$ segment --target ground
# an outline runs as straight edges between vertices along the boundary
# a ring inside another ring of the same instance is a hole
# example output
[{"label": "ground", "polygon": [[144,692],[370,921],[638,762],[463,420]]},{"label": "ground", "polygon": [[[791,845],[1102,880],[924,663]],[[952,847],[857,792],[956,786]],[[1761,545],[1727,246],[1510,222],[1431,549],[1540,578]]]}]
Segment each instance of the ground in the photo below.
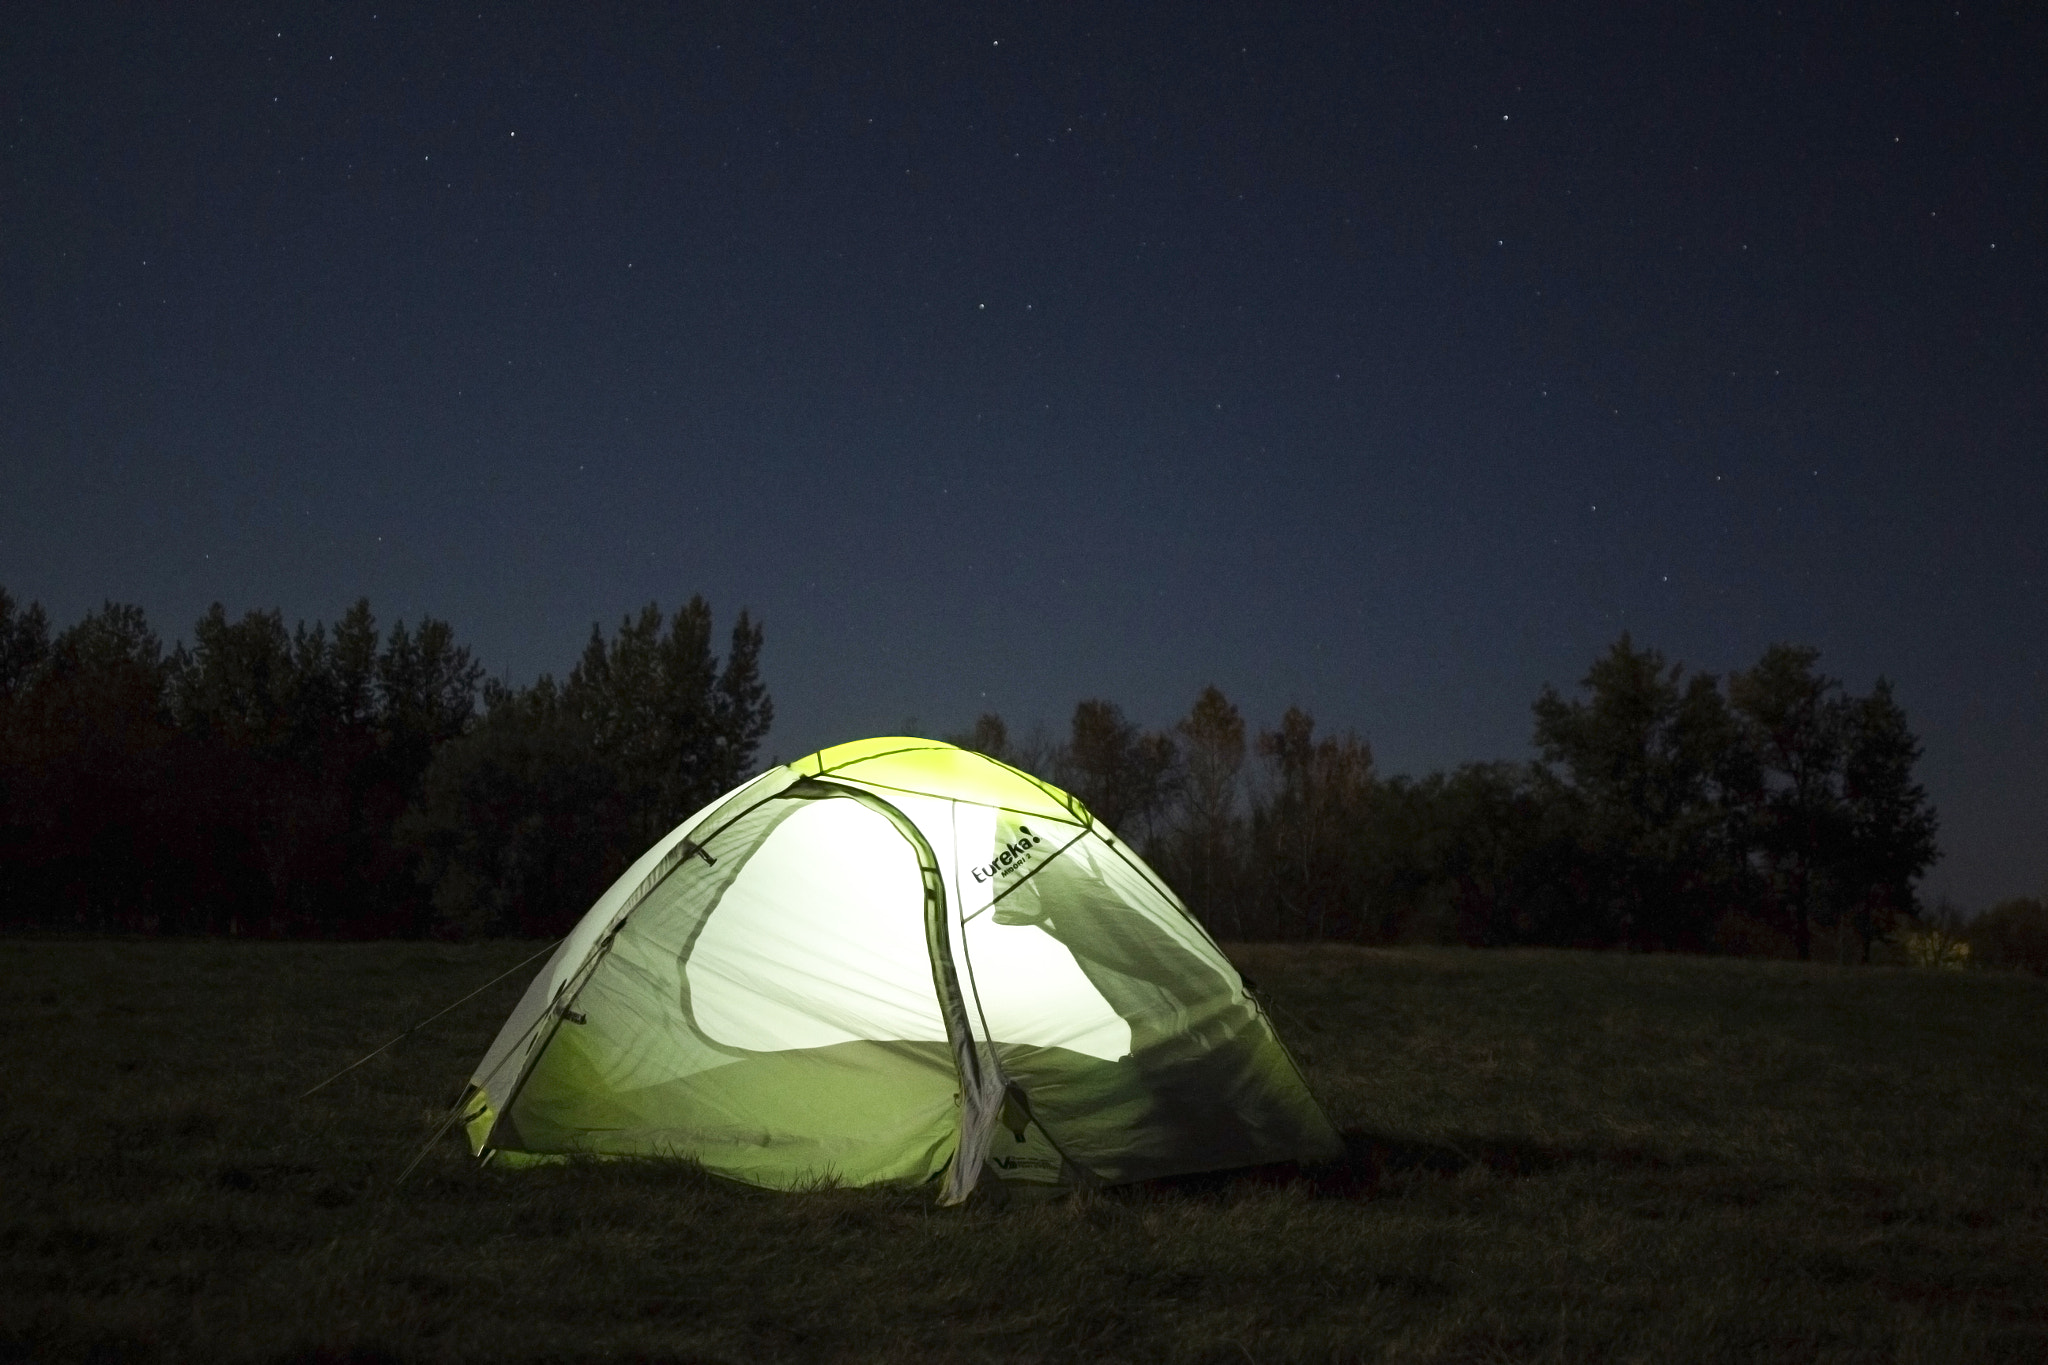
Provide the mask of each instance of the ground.
[{"label": "ground", "polygon": [[1304,1172],[1271,1170],[1043,1201],[1012,1199],[941,1211],[927,1189],[761,1194],[658,1163],[479,1171],[450,1134],[397,1186],[524,982],[525,970],[307,1100],[312,1083],[533,952],[536,944],[279,944],[1,940],[0,1359],[395,1360],[1643,1360],[2041,1360],[2048,1348],[2048,982],[2019,976],[1656,956],[1259,946],[1234,948],[1350,1147],[1346,1161]]}]

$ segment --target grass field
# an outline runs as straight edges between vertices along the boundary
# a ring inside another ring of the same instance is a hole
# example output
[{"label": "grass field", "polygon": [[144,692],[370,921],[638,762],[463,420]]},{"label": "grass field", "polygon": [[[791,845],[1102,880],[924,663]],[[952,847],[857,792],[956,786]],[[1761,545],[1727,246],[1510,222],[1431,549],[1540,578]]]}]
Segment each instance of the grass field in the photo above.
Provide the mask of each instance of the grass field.
[{"label": "grass field", "polygon": [[1253,947],[1238,951],[1351,1148],[1347,1162],[1291,1178],[1271,1171],[1065,1198],[934,1209],[929,1191],[750,1192],[659,1164],[479,1171],[451,1135],[393,1189],[518,992],[525,972],[303,1103],[305,1087],[531,952],[534,945],[348,945],[1,941],[0,1359],[385,1360],[433,1359],[1419,1361],[2048,1360],[2048,984],[2035,978],[1665,957]]}]

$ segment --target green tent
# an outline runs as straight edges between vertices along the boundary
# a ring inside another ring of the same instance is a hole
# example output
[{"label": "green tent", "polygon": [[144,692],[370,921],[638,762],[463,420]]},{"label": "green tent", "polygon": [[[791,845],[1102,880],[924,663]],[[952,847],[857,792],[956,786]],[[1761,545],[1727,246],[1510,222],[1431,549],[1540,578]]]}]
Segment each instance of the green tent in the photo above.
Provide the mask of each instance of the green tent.
[{"label": "green tent", "polygon": [[463,1119],[478,1155],[513,1161],[581,1154],[679,1157],[760,1187],[943,1181],[942,1201],[961,1201],[984,1175],[1037,1183],[1105,1183],[1335,1154],[1341,1145],[1242,979],[1170,889],[1074,797],[996,760],[937,741],[890,737],[837,746],[766,772],[695,815],[646,852],[587,913],[528,989],[474,1074]]}]

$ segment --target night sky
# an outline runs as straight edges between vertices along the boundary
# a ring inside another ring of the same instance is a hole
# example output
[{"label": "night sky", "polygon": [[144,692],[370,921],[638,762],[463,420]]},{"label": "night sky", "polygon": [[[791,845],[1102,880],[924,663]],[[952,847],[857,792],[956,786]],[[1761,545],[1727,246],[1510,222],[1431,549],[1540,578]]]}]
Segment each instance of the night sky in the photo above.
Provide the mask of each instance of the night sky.
[{"label": "night sky", "polygon": [[66,625],[104,599],[137,602],[174,639],[212,602],[330,620],[366,594],[382,620],[445,617],[494,674],[519,682],[570,665],[595,621],[705,593],[724,628],[742,605],[765,623],[778,757],[874,732],[964,729],[982,709],[1054,729],[1088,695],[1165,726],[1213,681],[1258,724],[1296,703],[1367,738],[1388,773],[1529,755],[1530,704],[1545,681],[1568,687],[1622,630],[1699,670],[1747,668],[1773,640],[1811,644],[1854,691],[1889,675],[1920,736],[1948,856],[1925,885],[1970,907],[2048,888],[2048,42],[2041,6],[1587,6],[772,6],[86,5],[9,5],[0,59],[0,580]]}]

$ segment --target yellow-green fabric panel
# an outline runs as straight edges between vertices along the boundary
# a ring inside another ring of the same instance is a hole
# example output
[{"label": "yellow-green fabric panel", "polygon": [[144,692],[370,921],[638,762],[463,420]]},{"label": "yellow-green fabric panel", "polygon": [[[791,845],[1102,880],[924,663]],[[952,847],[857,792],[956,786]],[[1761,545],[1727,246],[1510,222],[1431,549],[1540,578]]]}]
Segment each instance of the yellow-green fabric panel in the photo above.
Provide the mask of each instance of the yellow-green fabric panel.
[{"label": "yellow-green fabric panel", "polygon": [[[1226,1040],[1197,1052],[1162,1046],[1112,1062],[1065,1050],[1013,1045],[997,1047],[1005,1069],[1029,1095],[1033,1113],[1067,1158],[1109,1184],[1275,1162],[1334,1158],[1342,1153],[1341,1141],[1309,1094],[1263,1017],[1247,1008]],[[991,1154],[1001,1152],[1010,1134],[999,1132]]]},{"label": "yellow-green fabric panel", "polygon": [[944,1170],[958,1136],[957,1083],[949,1048],[938,1042],[856,1042],[794,1052],[755,1054],[692,1075],[625,1091],[606,1084],[604,1059],[592,1056],[576,1025],[565,1025],[527,1079],[512,1119],[500,1125],[501,1145],[521,1152],[687,1158],[716,1174],[767,1188],[792,1189],[830,1180],[848,1184],[923,1183]]},{"label": "yellow-green fabric panel", "polygon": [[981,754],[938,741],[909,737],[884,737],[834,746],[793,761],[788,766],[808,776],[830,776],[868,784],[879,788],[1003,807],[1031,816],[1068,823],[1086,823],[1089,817],[1085,807],[1068,793]]},{"label": "yellow-green fabric panel", "polygon": [[985,1173],[1003,1181],[1042,1185],[1063,1184],[1067,1178],[1064,1159],[1041,1125],[1027,1116],[1021,1124],[1013,1123],[1013,1115],[1006,1109],[996,1129],[984,1162]]},{"label": "yellow-green fabric panel", "polygon": [[465,1118],[464,1129],[473,1154],[480,1154],[483,1150],[489,1134],[497,1119],[495,1106],[487,1092],[479,1088],[473,1088],[464,1101]]}]

